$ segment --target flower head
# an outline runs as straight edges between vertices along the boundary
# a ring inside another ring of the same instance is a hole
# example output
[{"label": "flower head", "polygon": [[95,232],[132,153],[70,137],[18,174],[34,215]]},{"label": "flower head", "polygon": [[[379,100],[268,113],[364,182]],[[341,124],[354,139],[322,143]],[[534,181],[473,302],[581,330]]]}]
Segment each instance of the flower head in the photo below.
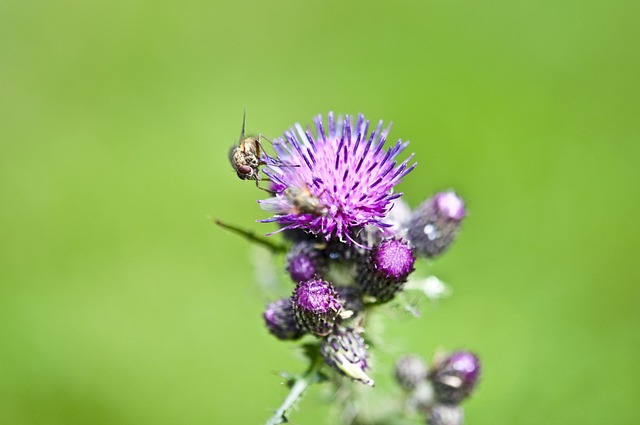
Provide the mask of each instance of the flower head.
[{"label": "flower head", "polygon": [[473,353],[465,351],[458,351],[439,361],[429,373],[429,378],[433,383],[438,401],[444,404],[458,404],[470,395],[478,381],[481,369],[478,357]]},{"label": "flower head", "polygon": [[368,296],[370,302],[383,303],[390,301],[403,288],[408,276],[414,269],[415,256],[411,247],[404,241],[400,239],[386,239],[372,249],[368,258],[358,264],[356,282],[363,293]]},{"label": "flower head", "polygon": [[326,363],[332,367],[341,374],[367,385],[374,386],[374,381],[364,372],[368,368],[367,359],[367,346],[364,339],[360,334],[360,331],[352,328],[338,329],[326,338],[320,348],[320,352]]},{"label": "flower head", "polygon": [[337,295],[331,283],[318,279],[307,280],[298,283],[291,298],[295,318],[299,328],[319,336],[330,334],[337,316],[342,308]]},{"label": "flower head", "polygon": [[328,239],[335,237],[348,243],[354,242],[354,231],[367,224],[388,227],[383,221],[392,206],[392,201],[402,195],[394,192],[392,188],[417,165],[406,166],[413,155],[398,165],[396,158],[409,144],[400,140],[393,146],[383,150],[390,126],[383,130],[381,120],[375,130],[369,134],[369,121],[360,113],[354,126],[350,116],[335,120],[333,113],[329,113],[326,128],[320,115],[315,118],[316,135],[298,124],[284,133],[285,139],[279,138],[273,142],[277,155],[277,161],[271,161],[266,167],[265,172],[271,180],[275,197],[260,202],[263,209],[276,214],[263,222],[278,222],[285,229],[299,228]]},{"label": "flower head", "polygon": [[453,191],[439,192],[425,201],[413,212],[407,226],[407,237],[415,248],[417,254],[429,258],[435,257],[446,251],[456,238],[460,230],[461,224],[466,215],[464,201]]}]

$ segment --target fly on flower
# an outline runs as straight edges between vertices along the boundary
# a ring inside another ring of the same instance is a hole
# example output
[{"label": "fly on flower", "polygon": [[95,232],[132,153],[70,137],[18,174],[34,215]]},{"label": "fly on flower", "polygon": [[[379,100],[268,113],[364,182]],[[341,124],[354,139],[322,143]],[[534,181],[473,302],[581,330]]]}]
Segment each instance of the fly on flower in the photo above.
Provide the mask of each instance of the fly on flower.
[{"label": "fly on flower", "polygon": [[259,201],[263,209],[279,216],[298,216],[302,215],[313,216],[321,216],[327,213],[327,207],[323,204],[318,196],[314,194],[306,183],[300,179],[292,179],[291,185],[284,187],[277,182],[271,186],[277,189],[285,187],[278,192],[277,196],[264,200]]},{"label": "fly on flower", "polygon": [[260,142],[261,135],[257,138],[250,136],[245,136],[245,128],[246,110],[243,116],[242,128],[238,144],[231,147],[229,154],[229,159],[239,178],[243,180],[255,180],[257,187],[270,193],[274,193],[269,190],[259,186],[261,179],[259,167],[265,165],[270,158],[264,151]]},{"label": "fly on flower", "polygon": [[275,197],[260,202],[262,208],[276,215],[261,222],[277,222],[282,230],[299,228],[329,240],[333,238],[349,243],[357,243],[355,239],[356,231],[366,225],[373,225],[379,228],[390,227],[384,220],[393,205],[393,200],[400,197],[402,193],[394,193],[394,188],[417,164],[408,165],[412,155],[398,165],[395,159],[406,147],[408,143],[400,141],[383,151],[389,128],[383,130],[381,120],[374,131],[369,134],[369,122],[360,113],[354,126],[352,118],[348,116],[335,120],[333,113],[329,113],[326,130],[321,116],[315,117],[316,134],[298,124],[284,133],[285,137],[274,140],[273,146],[277,154],[277,163],[300,164],[296,167],[280,167],[275,164],[266,164],[264,173],[271,179]]},{"label": "fly on flower", "polygon": [[287,187],[284,191],[285,196],[292,206],[292,212],[295,214],[306,214],[323,215],[327,213],[327,208],[320,202],[319,198],[312,194],[308,186],[304,183],[304,187],[299,187],[293,186]]}]

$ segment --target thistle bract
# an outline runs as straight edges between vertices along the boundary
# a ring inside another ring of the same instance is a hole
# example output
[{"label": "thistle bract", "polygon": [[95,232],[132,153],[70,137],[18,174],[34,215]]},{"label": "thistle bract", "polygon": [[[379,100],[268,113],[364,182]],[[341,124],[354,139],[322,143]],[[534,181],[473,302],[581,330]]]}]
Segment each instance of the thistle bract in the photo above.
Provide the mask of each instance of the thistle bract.
[{"label": "thistle bract", "polygon": [[278,162],[268,164],[264,171],[272,181],[272,188],[277,188],[275,197],[260,202],[263,209],[276,214],[262,222],[278,222],[285,229],[300,228],[329,240],[333,237],[348,243],[354,242],[354,230],[367,224],[383,227],[389,226],[382,222],[392,206],[392,200],[400,197],[402,193],[394,193],[394,188],[417,164],[407,166],[412,156],[397,165],[396,157],[406,148],[407,143],[400,140],[393,146],[383,150],[390,127],[383,130],[381,120],[374,131],[369,133],[370,122],[360,114],[354,124],[350,116],[335,119],[333,113],[329,113],[326,127],[320,115],[315,118],[316,134],[298,124],[284,133],[284,138],[276,139],[273,143]]}]

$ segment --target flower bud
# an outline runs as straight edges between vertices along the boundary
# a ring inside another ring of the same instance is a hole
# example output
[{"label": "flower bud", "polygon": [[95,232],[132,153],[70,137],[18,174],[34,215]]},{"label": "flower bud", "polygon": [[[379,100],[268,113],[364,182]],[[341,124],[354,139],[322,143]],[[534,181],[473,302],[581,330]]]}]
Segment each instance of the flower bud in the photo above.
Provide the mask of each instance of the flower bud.
[{"label": "flower bud", "polygon": [[320,352],[326,363],[341,374],[367,385],[373,386],[374,382],[365,372],[367,368],[367,347],[364,340],[359,332],[351,328],[341,328],[328,335],[321,345]]},{"label": "flower bud", "polygon": [[413,266],[415,261],[413,251],[406,242],[396,239],[387,239],[372,249],[368,258],[359,264],[356,280],[362,292],[376,303],[382,303],[390,301],[402,288],[407,279],[408,275],[414,270]]},{"label": "flower bud", "polygon": [[298,326],[295,319],[292,304],[290,298],[284,298],[270,303],[263,314],[266,326],[270,333],[279,339],[284,340],[295,340],[300,338],[304,333]]},{"label": "flower bud", "polygon": [[464,412],[459,406],[439,405],[435,405],[431,410],[427,419],[427,425],[462,425],[464,421]]},{"label": "flower bud", "polygon": [[455,239],[459,231],[462,220],[466,214],[464,203],[462,199],[452,191],[438,193],[424,202],[413,212],[408,225],[408,237],[415,249],[417,254],[429,258],[434,257],[444,252]]},{"label": "flower bud", "polygon": [[330,283],[320,279],[311,279],[311,280],[299,282],[295,289],[291,299],[296,321],[299,327],[304,330],[319,336],[323,336],[329,334],[333,327],[336,318],[341,309],[341,305],[336,292]]},{"label": "flower bud", "polygon": [[321,276],[322,272],[326,265],[326,261],[322,252],[316,249],[316,243],[312,241],[303,241],[293,245],[286,257],[286,269],[294,282],[298,282],[311,279],[316,276]]},{"label": "flower bud", "polygon": [[454,405],[458,404],[470,395],[474,388],[478,380],[481,369],[478,358],[472,353],[464,351],[455,352],[436,364],[429,374],[429,378],[432,382],[435,390],[437,400],[441,403]]},{"label": "flower bud", "polygon": [[416,355],[407,355],[398,359],[395,366],[395,378],[402,388],[408,391],[414,390],[418,384],[426,379],[428,370],[426,365],[422,358]]}]

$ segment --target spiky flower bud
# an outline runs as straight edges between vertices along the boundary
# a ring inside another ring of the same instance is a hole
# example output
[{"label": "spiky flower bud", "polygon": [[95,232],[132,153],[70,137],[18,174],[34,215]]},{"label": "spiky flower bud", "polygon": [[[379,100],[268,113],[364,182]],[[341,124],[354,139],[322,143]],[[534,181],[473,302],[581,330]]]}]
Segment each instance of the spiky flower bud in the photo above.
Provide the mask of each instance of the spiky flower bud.
[{"label": "spiky flower bud", "polygon": [[326,261],[322,252],[316,248],[316,243],[312,241],[303,241],[293,245],[286,257],[286,269],[294,282],[298,282],[311,279],[316,276],[322,276],[322,272],[326,265]]},{"label": "spiky flower bud", "polygon": [[263,314],[266,326],[270,333],[279,339],[284,340],[295,340],[300,338],[304,333],[298,326],[295,319],[292,304],[290,298],[285,298],[273,302],[269,304]]},{"label": "spiky flower bud", "polygon": [[320,352],[326,363],[341,374],[367,385],[373,386],[374,382],[365,372],[367,368],[367,347],[363,338],[357,330],[350,328],[341,328],[328,335],[321,345]]},{"label": "spiky flower bud", "polygon": [[441,403],[454,405],[458,404],[470,395],[477,383],[481,369],[479,359],[473,353],[463,351],[453,353],[435,365],[429,374],[429,378],[432,382],[435,390],[437,400]]},{"label": "spiky flower bud", "polygon": [[356,280],[362,292],[371,299],[374,303],[382,303],[390,301],[402,288],[409,274],[414,270],[413,266],[415,261],[413,251],[406,242],[396,239],[387,239],[372,249],[368,258],[359,264]]},{"label": "spiky flower bud", "polygon": [[299,282],[295,289],[291,299],[296,321],[299,327],[304,330],[319,336],[324,336],[330,333],[333,327],[335,320],[341,309],[341,305],[337,295],[331,283],[320,279],[313,279]]},{"label": "spiky flower bud", "polygon": [[407,355],[398,359],[395,366],[395,378],[402,388],[408,391],[414,390],[418,384],[426,379],[428,370],[424,361],[420,356],[414,355]]},{"label": "spiky flower bud", "polygon": [[431,410],[427,419],[427,425],[462,425],[464,421],[464,412],[459,406],[439,405],[435,405]]},{"label": "spiky flower bud", "polygon": [[455,239],[459,231],[462,220],[466,214],[464,203],[462,199],[452,191],[438,193],[424,202],[413,212],[408,225],[408,237],[415,249],[417,254],[429,258],[435,257],[445,251]]}]

